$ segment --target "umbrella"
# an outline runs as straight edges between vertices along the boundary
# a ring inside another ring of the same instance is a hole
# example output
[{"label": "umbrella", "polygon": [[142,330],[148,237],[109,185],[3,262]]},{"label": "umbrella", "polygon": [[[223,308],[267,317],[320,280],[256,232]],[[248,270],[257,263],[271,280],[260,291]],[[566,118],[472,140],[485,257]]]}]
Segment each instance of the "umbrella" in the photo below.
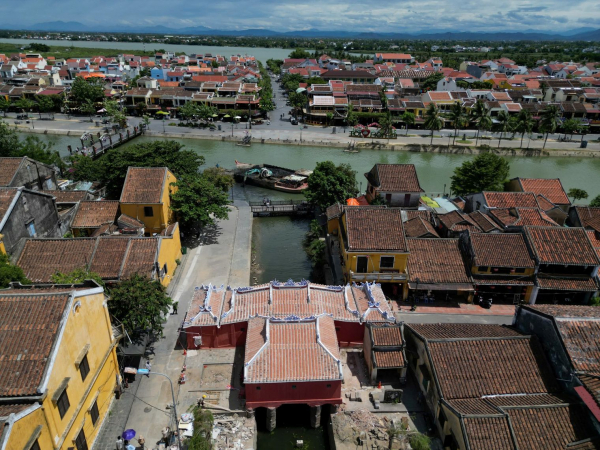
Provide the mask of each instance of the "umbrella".
[{"label": "umbrella", "polygon": [[163,115],[167,115],[170,113],[163,111],[159,111],[155,113],[158,114]]},{"label": "umbrella", "polygon": [[300,93],[305,91],[308,89],[304,88],[297,88],[296,91],[296,93]]},{"label": "umbrella", "polygon": [[123,439],[128,440],[130,440],[134,438],[136,434],[135,430],[131,429],[128,429],[124,431],[122,435]]},{"label": "umbrella", "polygon": [[97,111],[97,113],[101,113],[106,112],[106,109],[104,108],[101,109]]},{"label": "umbrella", "polygon": [[231,116],[227,114],[222,117],[226,118],[230,118]]},{"label": "umbrella", "polygon": [[219,116],[217,114],[213,114],[212,117],[215,118]]},{"label": "umbrella", "polygon": [[233,118],[237,119],[241,119],[243,117],[239,116],[236,116]]}]

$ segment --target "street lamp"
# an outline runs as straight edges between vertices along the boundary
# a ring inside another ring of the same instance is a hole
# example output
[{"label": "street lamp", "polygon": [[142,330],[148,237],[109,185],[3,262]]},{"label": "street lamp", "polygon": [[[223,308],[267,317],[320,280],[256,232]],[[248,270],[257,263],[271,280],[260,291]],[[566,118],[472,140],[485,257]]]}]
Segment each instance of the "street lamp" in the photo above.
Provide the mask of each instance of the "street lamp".
[{"label": "street lamp", "polygon": [[175,415],[175,425],[177,433],[178,445],[180,450],[182,449],[179,430],[178,425],[178,417],[176,407],[176,403],[173,386],[171,379],[165,374],[151,371],[150,370],[141,368],[136,370],[138,374],[147,375],[160,375],[164,377],[169,381],[172,395],[174,415]]}]

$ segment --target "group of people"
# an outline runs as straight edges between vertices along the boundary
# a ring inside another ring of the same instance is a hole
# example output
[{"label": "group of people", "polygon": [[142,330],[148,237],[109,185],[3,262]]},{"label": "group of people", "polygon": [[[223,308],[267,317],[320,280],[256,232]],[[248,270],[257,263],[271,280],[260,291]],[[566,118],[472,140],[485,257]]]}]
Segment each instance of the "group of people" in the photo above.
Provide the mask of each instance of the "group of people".
[{"label": "group of people", "polygon": [[[116,450],[136,450],[136,447],[132,445],[130,440],[125,440],[120,436],[118,436],[116,442]],[[167,426],[161,430],[162,438],[160,442],[168,446],[171,440],[172,434],[170,427]],[[145,450],[145,439],[141,434],[137,439],[138,445],[140,450]]]}]

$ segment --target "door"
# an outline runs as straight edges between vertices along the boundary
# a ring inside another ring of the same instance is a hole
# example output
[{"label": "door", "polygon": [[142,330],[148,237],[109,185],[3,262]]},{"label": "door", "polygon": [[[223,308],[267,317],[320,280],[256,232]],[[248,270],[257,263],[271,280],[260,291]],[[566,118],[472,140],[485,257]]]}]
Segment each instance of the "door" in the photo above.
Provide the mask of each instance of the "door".
[{"label": "door", "polygon": [[358,256],[357,259],[357,267],[356,272],[359,273],[367,273],[368,269],[368,257],[364,256]]}]

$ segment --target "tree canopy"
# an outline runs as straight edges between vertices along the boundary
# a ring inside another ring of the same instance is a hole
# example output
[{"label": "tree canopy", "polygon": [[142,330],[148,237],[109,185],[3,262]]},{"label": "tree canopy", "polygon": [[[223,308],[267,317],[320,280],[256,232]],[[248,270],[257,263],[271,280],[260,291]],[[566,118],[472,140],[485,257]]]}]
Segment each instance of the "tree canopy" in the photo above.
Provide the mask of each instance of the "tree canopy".
[{"label": "tree canopy", "polygon": [[104,98],[104,94],[103,81],[98,81],[98,78],[91,78],[87,80],[81,77],[76,77],[72,85],[70,93],[74,100],[75,100],[81,104],[88,100],[94,102],[102,101]]},{"label": "tree canopy", "polygon": [[479,155],[472,160],[465,162],[454,170],[454,174],[451,178],[451,189],[454,194],[459,195],[463,195],[485,191],[502,191],[504,187],[504,183],[508,178],[510,168],[510,164],[506,159],[491,152],[487,152]]},{"label": "tree canopy", "polygon": [[227,192],[222,186],[217,186],[210,181],[210,178],[215,179],[215,173],[209,172],[206,176],[197,174],[187,174],[180,177],[174,185],[177,189],[171,195],[171,208],[176,214],[178,221],[185,226],[194,226],[198,224],[202,226],[213,224],[216,219],[227,219],[229,211],[228,205],[229,199]]},{"label": "tree canopy", "polygon": [[135,274],[108,289],[111,299],[108,303],[109,312],[122,323],[132,340],[137,341],[146,333],[151,332],[162,336],[163,328],[163,318],[169,311],[172,300],[166,293],[165,287],[157,280],[151,280],[147,277]]},{"label": "tree canopy", "polygon": [[599,195],[592,199],[589,205],[591,207],[600,207],[600,195]]},{"label": "tree canopy", "polygon": [[308,201],[324,209],[336,203],[344,203],[349,198],[355,197],[358,193],[356,186],[356,173],[349,164],[341,164],[337,166],[331,161],[318,162],[315,169],[308,179],[308,187],[304,193]]},{"label": "tree canopy", "polygon": [[588,198],[588,194],[585,190],[577,188],[570,188],[567,194],[568,196],[573,198],[575,201]]},{"label": "tree canopy", "polygon": [[437,84],[440,80],[444,78],[444,74],[440,72],[435,72],[427,77],[421,84],[421,89],[422,87],[423,91],[436,90],[437,88]]},{"label": "tree canopy", "polygon": [[28,136],[24,139],[20,141],[19,136],[15,130],[10,128],[5,122],[0,121],[0,157],[20,157],[27,156],[37,161],[51,165],[55,165],[62,169],[64,164],[57,151],[53,151],[53,143],[45,143],[37,136]]},{"label": "tree canopy", "polygon": [[9,283],[14,282],[20,282],[23,284],[30,284],[30,282],[25,275],[23,271],[20,267],[10,264],[8,257],[5,253],[0,252],[0,288],[5,288],[9,287]]}]

